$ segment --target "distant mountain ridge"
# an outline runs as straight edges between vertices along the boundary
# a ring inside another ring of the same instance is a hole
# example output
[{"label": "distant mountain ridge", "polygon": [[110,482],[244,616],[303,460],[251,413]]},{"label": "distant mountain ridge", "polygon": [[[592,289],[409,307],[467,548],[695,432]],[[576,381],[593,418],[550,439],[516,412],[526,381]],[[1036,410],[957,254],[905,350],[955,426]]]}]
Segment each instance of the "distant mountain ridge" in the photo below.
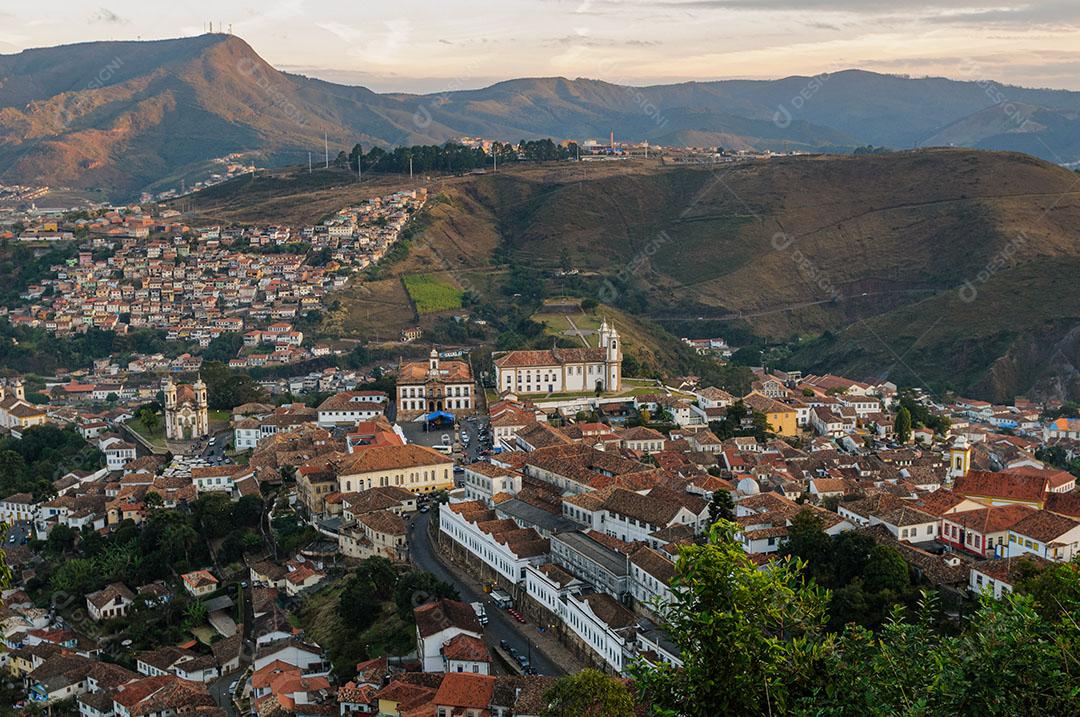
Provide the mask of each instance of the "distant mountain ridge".
[{"label": "distant mountain ridge", "polygon": [[1080,92],[1021,88],[990,82],[963,82],[939,78],[914,79],[857,70],[768,81],[737,80],[629,87],[592,79],[538,78],[507,80],[482,89],[423,95],[378,92],[277,71],[234,35],[209,34],[196,37],[156,41],[90,42],[0,55],[0,180],[99,189],[120,197],[205,167],[209,159],[244,152],[268,164],[302,162],[329,137],[334,152],[359,142],[384,146],[442,142],[469,134],[502,139],[606,137],[613,129],[618,139],[674,145],[718,145],[732,148],[842,152],[867,144],[896,148],[945,145],[1022,151],[1061,164],[1080,161]]}]

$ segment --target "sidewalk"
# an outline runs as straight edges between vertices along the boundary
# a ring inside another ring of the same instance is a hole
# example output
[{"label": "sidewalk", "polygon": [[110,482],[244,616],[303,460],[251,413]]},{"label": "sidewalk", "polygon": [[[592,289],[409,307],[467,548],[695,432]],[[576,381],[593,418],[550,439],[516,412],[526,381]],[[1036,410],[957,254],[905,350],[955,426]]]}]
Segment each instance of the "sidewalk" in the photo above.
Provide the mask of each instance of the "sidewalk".
[{"label": "sidewalk", "polygon": [[[528,622],[523,624],[517,624],[519,631],[532,643],[533,647],[543,653],[545,657],[560,667],[568,674],[576,674],[588,666],[557,640],[551,631],[540,632],[536,625]],[[457,580],[482,593],[484,584],[451,558],[444,554],[441,544],[429,533],[429,537],[432,547],[432,554]]]}]

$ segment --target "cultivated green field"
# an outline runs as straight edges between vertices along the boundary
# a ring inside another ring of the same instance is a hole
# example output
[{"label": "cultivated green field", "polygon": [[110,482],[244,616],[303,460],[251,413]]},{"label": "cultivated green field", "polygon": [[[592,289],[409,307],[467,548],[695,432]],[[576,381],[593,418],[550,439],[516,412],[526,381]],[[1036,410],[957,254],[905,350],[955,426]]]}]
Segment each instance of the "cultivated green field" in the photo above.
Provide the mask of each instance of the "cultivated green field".
[{"label": "cultivated green field", "polygon": [[405,288],[416,307],[417,312],[421,315],[457,309],[461,308],[463,292],[446,278],[431,274],[415,274],[402,277]]}]

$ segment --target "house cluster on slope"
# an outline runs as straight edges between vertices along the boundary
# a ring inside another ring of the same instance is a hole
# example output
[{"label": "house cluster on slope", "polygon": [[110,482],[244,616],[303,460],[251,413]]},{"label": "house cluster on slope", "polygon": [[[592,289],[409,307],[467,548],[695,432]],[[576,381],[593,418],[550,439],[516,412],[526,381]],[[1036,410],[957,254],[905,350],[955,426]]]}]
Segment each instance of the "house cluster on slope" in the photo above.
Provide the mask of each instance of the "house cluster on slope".
[{"label": "house cluster on slope", "polygon": [[[108,208],[87,219],[72,220],[64,233],[55,219],[42,219],[42,229],[28,231],[19,239],[36,242],[46,241],[58,231],[61,239],[85,238],[75,259],[53,267],[51,276],[25,290],[21,308],[4,314],[13,325],[39,326],[58,334],[82,333],[92,327],[122,332],[134,327],[166,330],[168,338],[197,341],[203,346],[222,334],[243,332],[248,349],[266,346],[270,351],[252,352],[257,358],[242,357],[248,365],[285,364],[312,357],[311,349],[302,349],[303,333],[292,328],[291,322],[320,306],[327,292],[344,286],[350,273],[378,262],[398,239],[408,218],[426,202],[426,189],[373,198],[358,206],[345,208],[321,224],[298,228],[278,226],[229,228],[188,226],[174,210],[155,217],[138,206]],[[304,251],[283,251],[296,244],[306,244]]]}]

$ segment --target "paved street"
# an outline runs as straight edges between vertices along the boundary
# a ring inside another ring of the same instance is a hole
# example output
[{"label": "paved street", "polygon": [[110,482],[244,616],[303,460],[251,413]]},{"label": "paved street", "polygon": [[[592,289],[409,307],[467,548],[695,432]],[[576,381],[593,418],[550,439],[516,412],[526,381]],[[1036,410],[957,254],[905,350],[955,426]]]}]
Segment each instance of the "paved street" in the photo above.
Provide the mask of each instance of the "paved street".
[{"label": "paved street", "polygon": [[[528,623],[520,625],[504,611],[495,607],[488,596],[472,585],[458,579],[433,555],[434,548],[428,536],[428,523],[434,512],[419,515],[410,532],[410,545],[412,562],[444,581],[453,584],[458,590],[463,601],[467,602],[482,601],[487,609],[489,624],[484,628],[485,640],[493,647],[498,646],[500,640],[505,640],[519,653],[529,654],[530,633],[535,633],[536,626]],[[533,643],[531,664],[541,675],[565,675],[567,671],[559,667],[538,650]]]},{"label": "paved street", "polygon": [[3,539],[5,545],[12,545],[21,544],[30,540],[32,536],[31,522],[15,522],[8,530]]},{"label": "paved street", "polygon": [[486,416],[473,416],[471,420],[467,419],[461,422],[461,430],[463,435],[469,435],[469,447],[463,451],[466,464],[474,462],[481,458],[480,451],[490,447],[490,443],[482,443],[479,437],[479,433],[482,427],[487,427],[488,420]]}]

